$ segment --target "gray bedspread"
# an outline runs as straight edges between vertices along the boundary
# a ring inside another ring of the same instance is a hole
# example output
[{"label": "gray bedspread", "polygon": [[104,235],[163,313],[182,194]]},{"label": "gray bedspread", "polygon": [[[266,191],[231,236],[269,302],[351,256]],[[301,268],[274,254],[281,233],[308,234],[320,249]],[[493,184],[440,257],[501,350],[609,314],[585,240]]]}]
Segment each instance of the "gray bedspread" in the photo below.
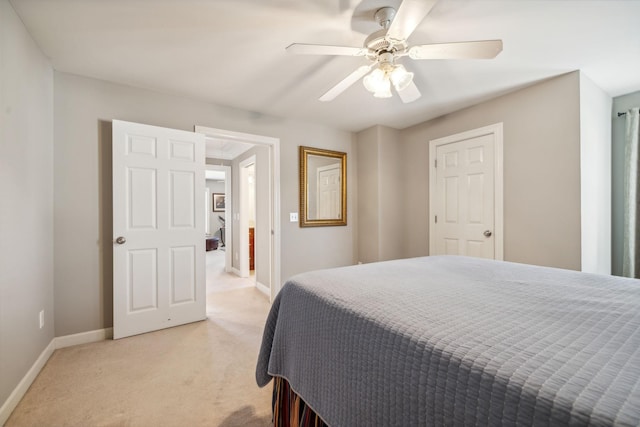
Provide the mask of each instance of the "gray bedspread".
[{"label": "gray bedspread", "polygon": [[287,379],[294,391],[332,427],[473,425],[478,426],[525,425],[640,425],[640,281],[555,269],[461,257],[425,257],[333,269],[300,274],[287,282],[274,302],[266,324],[256,371],[258,385],[266,386],[274,375]]}]

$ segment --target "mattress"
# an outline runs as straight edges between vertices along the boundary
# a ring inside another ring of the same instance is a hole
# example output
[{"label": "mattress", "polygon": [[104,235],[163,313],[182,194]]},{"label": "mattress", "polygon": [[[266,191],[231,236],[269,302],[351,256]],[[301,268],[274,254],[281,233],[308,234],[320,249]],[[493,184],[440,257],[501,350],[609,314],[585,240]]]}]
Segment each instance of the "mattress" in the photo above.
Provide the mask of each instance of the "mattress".
[{"label": "mattress", "polygon": [[422,257],[304,273],[290,279],[275,299],[267,320],[256,370],[257,384],[266,386],[274,376],[285,378],[296,393],[330,426],[561,425],[640,426],[640,281],[565,270],[462,257]]}]

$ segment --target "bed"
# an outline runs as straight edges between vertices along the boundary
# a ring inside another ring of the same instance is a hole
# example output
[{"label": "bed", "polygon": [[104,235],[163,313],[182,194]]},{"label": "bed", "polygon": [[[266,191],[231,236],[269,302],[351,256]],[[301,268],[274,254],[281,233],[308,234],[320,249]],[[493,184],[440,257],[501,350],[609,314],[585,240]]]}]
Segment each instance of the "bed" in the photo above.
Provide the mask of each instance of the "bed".
[{"label": "bed", "polygon": [[[510,425],[549,425],[640,426],[640,280],[464,257],[436,256],[368,264],[306,273],[290,278],[276,298],[267,320],[256,369],[257,385],[266,386],[275,376],[275,425],[290,425],[278,418],[318,416],[318,421],[333,427],[371,426]],[[292,398],[281,399],[283,386]]]}]

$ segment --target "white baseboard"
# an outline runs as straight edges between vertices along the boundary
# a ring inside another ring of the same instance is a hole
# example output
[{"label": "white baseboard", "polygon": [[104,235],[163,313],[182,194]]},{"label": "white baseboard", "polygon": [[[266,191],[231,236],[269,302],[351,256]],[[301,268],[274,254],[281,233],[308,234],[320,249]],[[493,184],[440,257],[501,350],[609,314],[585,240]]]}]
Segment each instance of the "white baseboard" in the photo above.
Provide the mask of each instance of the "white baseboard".
[{"label": "white baseboard", "polygon": [[25,394],[55,350],[76,345],[101,341],[107,339],[112,338],[113,334],[112,328],[108,328],[58,337],[54,337],[43,351],[7,399],[0,408],[0,426],[3,426],[13,411]]},{"label": "white baseboard", "polygon": [[259,282],[256,282],[256,285],[257,289],[263,293],[270,298],[270,288],[265,285]]},{"label": "white baseboard", "polygon": [[242,277],[239,269],[235,268],[236,267],[231,267],[230,270],[231,272],[239,277]]},{"label": "white baseboard", "polygon": [[80,333],[58,337],[54,338],[56,343],[55,348],[59,349],[76,345],[95,342],[113,338],[113,328],[106,328],[97,330]]},{"label": "white baseboard", "polygon": [[43,351],[4,403],[0,408],[0,425],[4,425],[13,411],[25,394],[39,373],[55,350],[55,337]]}]

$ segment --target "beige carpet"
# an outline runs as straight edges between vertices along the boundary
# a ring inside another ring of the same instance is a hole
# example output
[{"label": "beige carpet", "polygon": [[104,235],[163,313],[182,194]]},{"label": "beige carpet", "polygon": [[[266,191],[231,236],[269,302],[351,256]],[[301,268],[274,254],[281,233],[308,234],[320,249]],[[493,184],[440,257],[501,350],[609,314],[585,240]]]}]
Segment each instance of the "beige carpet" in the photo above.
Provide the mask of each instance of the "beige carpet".
[{"label": "beige carpet", "polygon": [[271,417],[271,387],[259,389],[255,382],[254,372],[263,326],[269,307],[267,298],[253,287],[250,280],[236,278],[221,271],[224,251],[207,252],[207,320],[187,325],[119,340],[110,340],[56,350],[6,423],[6,427],[23,426],[188,426],[250,427],[269,426]]}]

